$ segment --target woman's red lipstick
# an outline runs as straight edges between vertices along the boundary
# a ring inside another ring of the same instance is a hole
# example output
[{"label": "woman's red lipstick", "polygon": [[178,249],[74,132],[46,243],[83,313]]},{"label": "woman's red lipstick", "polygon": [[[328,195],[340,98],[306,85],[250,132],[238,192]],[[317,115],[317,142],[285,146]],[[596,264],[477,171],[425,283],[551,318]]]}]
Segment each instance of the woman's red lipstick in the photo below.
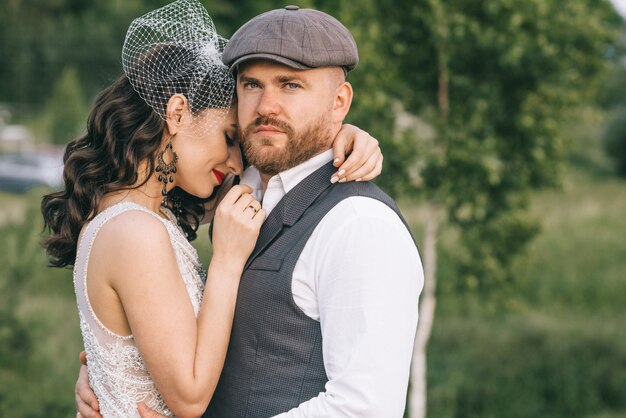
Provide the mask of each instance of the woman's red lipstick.
[{"label": "woman's red lipstick", "polygon": [[219,185],[221,185],[226,175],[220,171],[216,169],[213,169],[212,171],[215,176],[217,180]]}]

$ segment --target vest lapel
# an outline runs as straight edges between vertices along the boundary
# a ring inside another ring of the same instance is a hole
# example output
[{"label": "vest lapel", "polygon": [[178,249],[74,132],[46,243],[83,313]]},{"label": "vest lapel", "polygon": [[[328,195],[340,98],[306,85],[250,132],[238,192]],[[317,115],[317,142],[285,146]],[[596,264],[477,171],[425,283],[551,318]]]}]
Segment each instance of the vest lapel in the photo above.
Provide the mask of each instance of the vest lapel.
[{"label": "vest lapel", "polygon": [[326,189],[331,186],[330,177],[335,170],[332,162],[323,166],[308,176],[285,195],[273,210],[265,221],[260,231],[256,246],[246,264],[245,269],[247,269],[250,264],[280,233],[284,226],[293,226],[306,210],[317,198]]}]

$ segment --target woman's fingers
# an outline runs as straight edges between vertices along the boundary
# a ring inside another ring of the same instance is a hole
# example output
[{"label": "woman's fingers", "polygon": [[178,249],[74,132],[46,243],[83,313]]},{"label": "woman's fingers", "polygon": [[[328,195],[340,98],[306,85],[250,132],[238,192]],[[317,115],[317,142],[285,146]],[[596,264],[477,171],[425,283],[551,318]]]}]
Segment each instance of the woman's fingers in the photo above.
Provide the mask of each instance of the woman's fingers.
[{"label": "woman's fingers", "polygon": [[220,218],[232,218],[233,216],[237,217],[245,211],[248,206],[252,206],[257,209],[259,209],[260,205],[249,192],[251,192],[250,186],[244,185],[237,185],[232,188],[220,203],[217,209],[217,216],[216,220]]},{"label": "woman's fingers", "polygon": [[261,208],[260,204],[252,195],[248,194],[243,194],[239,199],[233,206],[233,210],[237,212],[243,212],[247,210],[251,210],[253,209],[257,211]]},{"label": "woman's fingers", "polygon": [[[373,151],[378,145],[376,140],[375,144],[370,142],[369,138],[374,139],[364,132],[360,135],[357,135],[354,141],[354,145],[352,151],[343,164],[339,167],[338,174],[340,178],[353,171],[354,167],[360,167],[366,159],[367,152],[372,150],[369,149],[371,146]],[[343,175],[339,173],[342,173],[343,170]]]},{"label": "woman's fingers", "polygon": [[375,166],[374,170],[368,174],[364,175],[361,179],[363,181],[368,181],[379,176],[382,172],[383,162],[384,158],[382,154],[382,152],[375,165]]},{"label": "woman's fingers", "polygon": [[383,157],[377,140],[371,137],[368,139],[362,137],[362,139],[356,140],[354,149],[346,161],[333,176],[332,182],[341,181],[339,182],[351,181],[368,176],[368,179],[374,178],[381,173],[375,174],[374,172],[377,160]]},{"label": "woman's fingers", "polygon": [[[380,154],[379,142],[366,132],[359,129],[355,134],[354,132],[353,148],[351,153],[335,174],[331,177],[331,182],[354,180],[358,178],[352,175],[354,173],[366,164],[367,164],[371,156]],[[370,167],[370,171],[374,168],[375,164]]]},{"label": "woman's fingers", "polygon": [[382,168],[383,157],[380,151],[377,153],[371,154],[369,158],[365,161],[361,167],[357,168],[351,172],[346,174],[345,177],[340,180],[341,182],[352,181],[367,181],[372,179],[381,174]]},{"label": "woman's fingers", "polygon": [[229,206],[233,205],[244,195],[248,195],[253,191],[249,186],[244,184],[239,184],[241,185],[236,185],[231,188],[220,203],[220,206],[224,205]]},{"label": "woman's fingers", "polygon": [[336,137],[333,142],[333,156],[334,160],[333,163],[335,167],[339,167],[343,164],[345,160],[345,156],[352,150],[352,145],[354,138],[354,133],[349,134],[345,134],[346,131],[350,131],[355,128],[351,125],[343,125],[339,133]]},{"label": "woman's fingers", "polygon": [[261,226],[263,223],[266,217],[266,212],[262,208],[255,212],[252,219],[254,220],[253,224],[255,228],[260,230]]}]

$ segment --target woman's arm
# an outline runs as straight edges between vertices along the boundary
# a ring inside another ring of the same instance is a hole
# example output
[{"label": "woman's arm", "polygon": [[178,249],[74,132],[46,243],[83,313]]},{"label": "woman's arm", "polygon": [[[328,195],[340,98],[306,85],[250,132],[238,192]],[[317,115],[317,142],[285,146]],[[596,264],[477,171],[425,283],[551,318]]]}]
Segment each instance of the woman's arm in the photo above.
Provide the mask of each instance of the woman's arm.
[{"label": "woman's arm", "polygon": [[[117,261],[111,268],[111,286],[119,296],[130,328],[151,376],[169,408],[179,417],[199,417],[208,405],[222,370],[231,329],[237,290],[245,262],[252,250],[265,215],[262,210],[255,214],[248,206],[261,207],[252,198],[244,186],[234,186],[217,209],[214,229],[214,255],[208,271],[203,303],[197,320],[182,280],[168,234],[159,220],[139,212],[130,212],[119,217],[121,222],[116,227],[128,232],[111,250],[110,258]],[[100,232],[105,234],[106,225]]]}]

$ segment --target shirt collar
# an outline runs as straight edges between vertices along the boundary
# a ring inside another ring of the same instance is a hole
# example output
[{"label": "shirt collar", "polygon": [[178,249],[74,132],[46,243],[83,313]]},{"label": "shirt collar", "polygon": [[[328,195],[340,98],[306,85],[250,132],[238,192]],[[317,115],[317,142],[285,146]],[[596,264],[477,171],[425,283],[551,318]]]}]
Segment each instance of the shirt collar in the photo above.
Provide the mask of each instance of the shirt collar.
[{"label": "shirt collar", "polygon": [[331,148],[318,155],[292,168],[278,174],[276,176],[280,177],[284,190],[285,194],[287,193],[308,176],[315,171],[333,159],[333,152]]},{"label": "shirt collar", "polygon": [[[284,171],[270,178],[268,184],[277,183],[281,184],[285,195],[292,189],[309,175],[333,159],[333,150],[329,149],[294,167]],[[254,166],[250,166],[243,172],[240,183],[249,185],[253,190],[253,196],[261,201],[265,190],[262,190],[262,185],[260,173]]]}]

